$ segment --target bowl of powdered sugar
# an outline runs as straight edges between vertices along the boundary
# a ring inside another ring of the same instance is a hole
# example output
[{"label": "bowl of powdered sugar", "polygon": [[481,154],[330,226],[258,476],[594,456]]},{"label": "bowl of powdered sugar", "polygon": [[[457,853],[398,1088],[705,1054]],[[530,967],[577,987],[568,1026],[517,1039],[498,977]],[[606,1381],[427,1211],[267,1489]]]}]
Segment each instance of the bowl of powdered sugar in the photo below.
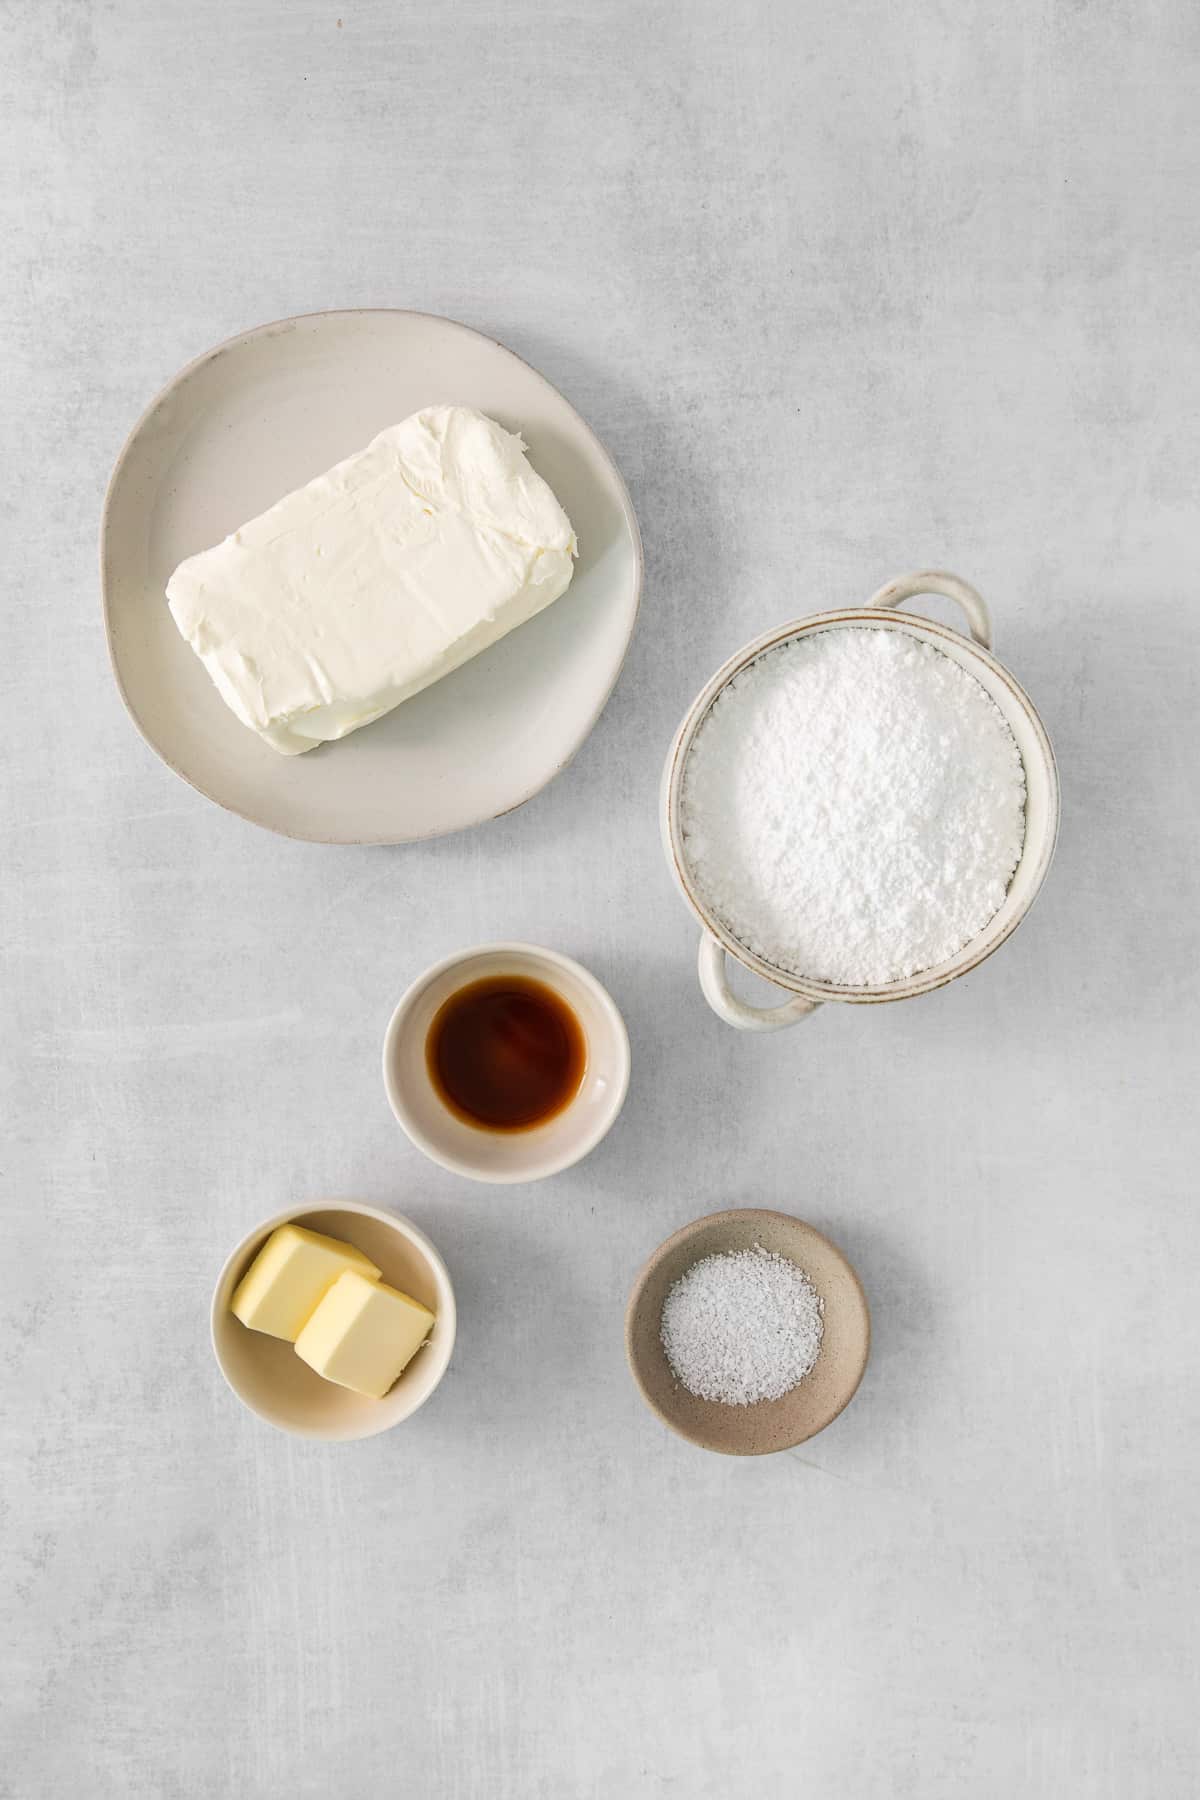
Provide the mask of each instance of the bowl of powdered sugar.
[{"label": "bowl of powdered sugar", "polygon": [[[866,607],[819,614],[783,626],[746,646],[701,691],[675,737],[663,780],[663,840],[680,889],[704,927],[700,955],[701,985],[713,1008],[733,1025],[762,1031],[793,1023],[827,999],[874,1003],[926,993],[974,967],[1003,943],[1025,916],[1049,868],[1058,826],[1058,780],[1050,741],[1027,695],[990,652],[991,624],[984,602],[968,584],[943,572],[925,572],[890,583]],[[957,599],[968,615],[972,638],[937,622],[889,610],[903,600],[928,591]],[[727,955],[795,996],[780,1005],[761,1009],[734,997],[725,972]]]},{"label": "bowl of powdered sugar", "polygon": [[707,1216],[674,1233],[650,1258],[635,1283],[626,1314],[626,1345],[631,1370],[648,1405],[676,1432],[706,1448],[732,1454],[760,1454],[792,1447],[823,1429],[845,1408],[861,1381],[869,1350],[870,1326],[866,1300],[855,1272],[840,1250],[812,1226],[785,1214],[763,1209],[736,1209]]}]

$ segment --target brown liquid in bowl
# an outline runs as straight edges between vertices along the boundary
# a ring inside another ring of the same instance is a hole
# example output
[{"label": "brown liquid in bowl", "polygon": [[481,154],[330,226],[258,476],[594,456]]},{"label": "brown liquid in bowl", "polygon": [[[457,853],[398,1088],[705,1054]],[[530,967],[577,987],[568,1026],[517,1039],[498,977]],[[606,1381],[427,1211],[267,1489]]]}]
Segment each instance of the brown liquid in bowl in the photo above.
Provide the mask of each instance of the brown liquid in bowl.
[{"label": "brown liquid in bowl", "polygon": [[544,983],[517,974],[485,977],[461,988],[444,1002],[433,1019],[426,1042],[427,1069],[436,1092],[453,1113],[470,1124],[496,1131],[520,1131],[542,1124],[561,1112],[578,1093],[586,1062],[586,1040],[578,1018],[558,993]]}]

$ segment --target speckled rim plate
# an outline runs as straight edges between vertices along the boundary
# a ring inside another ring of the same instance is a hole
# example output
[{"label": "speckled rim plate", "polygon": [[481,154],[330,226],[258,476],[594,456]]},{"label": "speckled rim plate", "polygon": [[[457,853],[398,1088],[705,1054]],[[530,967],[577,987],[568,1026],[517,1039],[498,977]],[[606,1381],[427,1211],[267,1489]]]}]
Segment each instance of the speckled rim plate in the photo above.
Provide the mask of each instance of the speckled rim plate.
[{"label": "speckled rim plate", "polygon": [[[454,321],[409,311],[361,310],[302,315],[242,333],[191,363],[160,393],[131,432],[110,480],[101,529],[102,594],[109,651],[119,691],[140,733],[168,766],[204,795],[249,821],[288,836],[332,843],[397,843],[439,835],[483,822],[531,799],[569,762],[591,732],[617,679],[636,621],[644,566],[638,526],[622,477],[592,431],[550,383],[502,345]],[[553,487],[575,525],[581,549],[571,587],[561,600],[454,674],[348,738],[292,759],[275,754],[229,712],[169,616],[163,589],[173,568],[416,409],[440,401],[471,405],[524,436],[534,465]]]}]

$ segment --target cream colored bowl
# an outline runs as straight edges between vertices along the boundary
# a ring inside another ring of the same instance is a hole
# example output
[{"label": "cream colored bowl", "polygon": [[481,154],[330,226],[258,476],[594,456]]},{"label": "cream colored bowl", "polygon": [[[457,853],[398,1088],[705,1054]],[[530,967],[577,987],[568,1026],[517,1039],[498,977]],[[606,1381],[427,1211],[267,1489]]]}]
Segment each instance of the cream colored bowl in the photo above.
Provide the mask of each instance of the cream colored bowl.
[{"label": "cream colored bowl", "polygon": [[[990,653],[992,635],[989,611],[974,587],[944,571],[923,571],[891,581],[863,607],[816,614],[773,629],[743,648],[720,668],[692,703],[675,737],[665,765],[661,797],[661,824],[665,852],[681,892],[703,927],[699,953],[699,979],[707,1001],[723,1020],[742,1030],[769,1031],[792,1025],[830,999],[862,1004],[891,1001],[928,993],[976,967],[1008,939],[1029,910],[1048,872],[1056,841],[1060,806],[1058,775],[1051,743],[1033,704],[1012,675]],[[1024,765],[1027,790],[1024,845],[1004,902],[989,924],[954,956],[912,976],[881,986],[846,986],[803,978],[769,963],[737,939],[726,923],[711,910],[689,867],[680,814],[683,774],[689,750],[713,703],[726,685],[765,652],[798,638],[834,628],[863,625],[902,633],[947,654],[979,682],[1000,710],[1014,736]],[[728,984],[726,956],[795,996],[774,1007],[755,1007],[734,996]],[[936,594],[955,600],[966,613],[972,638],[930,619],[900,615],[888,610],[920,594]]]},{"label": "cream colored bowl", "polygon": [[[572,1166],[594,1149],[615,1122],[627,1093],[630,1071],[630,1045],[622,1016],[604,987],[580,964],[557,952],[522,943],[495,943],[460,952],[440,962],[418,978],[398,1004],[386,1032],[383,1054],[384,1083],[394,1114],[414,1144],[436,1163],[473,1179],[506,1185],[540,1179]],[[446,998],[470,982],[500,974],[522,975],[544,983],[556,991],[577,1016],[586,1042],[585,1067],[578,1094],[563,1110],[541,1125],[520,1131],[498,1132],[466,1123],[445,1106],[428,1075],[426,1045],[433,1019]]]},{"label": "cream colored bowl", "polygon": [[[247,1408],[280,1429],[307,1438],[348,1441],[375,1435],[411,1416],[426,1401],[440,1381],[449,1362],[456,1334],[456,1305],[449,1275],[440,1254],[421,1230],[404,1217],[355,1202],[330,1200],[285,1210],[257,1226],[233,1249],[218,1278],[211,1307],[211,1336],[216,1359],[226,1382]],[[229,1309],[234,1290],[272,1231],[291,1222],[351,1243],[379,1265],[384,1279],[436,1313],[430,1337],[382,1400],[365,1397],[323,1379],[296,1354],[291,1344],[245,1327]]]}]

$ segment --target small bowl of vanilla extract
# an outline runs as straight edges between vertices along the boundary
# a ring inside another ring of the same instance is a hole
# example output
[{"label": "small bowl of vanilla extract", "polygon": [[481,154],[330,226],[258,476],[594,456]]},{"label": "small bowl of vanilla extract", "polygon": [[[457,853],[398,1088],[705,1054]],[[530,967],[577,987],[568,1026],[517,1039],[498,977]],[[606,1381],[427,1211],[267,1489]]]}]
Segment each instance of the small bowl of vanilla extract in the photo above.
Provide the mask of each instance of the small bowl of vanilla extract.
[{"label": "small bowl of vanilla extract", "polygon": [[536,1180],[568,1168],[588,1154],[608,1132],[622,1108],[629,1082],[630,1052],[625,1024],[609,993],[589,971],[563,954],[528,944],[502,943],[467,949],[432,967],[411,986],[393,1013],[384,1041],[383,1068],[386,1091],[395,1116],[415,1145],[440,1165],[474,1179],[503,1184]]}]

